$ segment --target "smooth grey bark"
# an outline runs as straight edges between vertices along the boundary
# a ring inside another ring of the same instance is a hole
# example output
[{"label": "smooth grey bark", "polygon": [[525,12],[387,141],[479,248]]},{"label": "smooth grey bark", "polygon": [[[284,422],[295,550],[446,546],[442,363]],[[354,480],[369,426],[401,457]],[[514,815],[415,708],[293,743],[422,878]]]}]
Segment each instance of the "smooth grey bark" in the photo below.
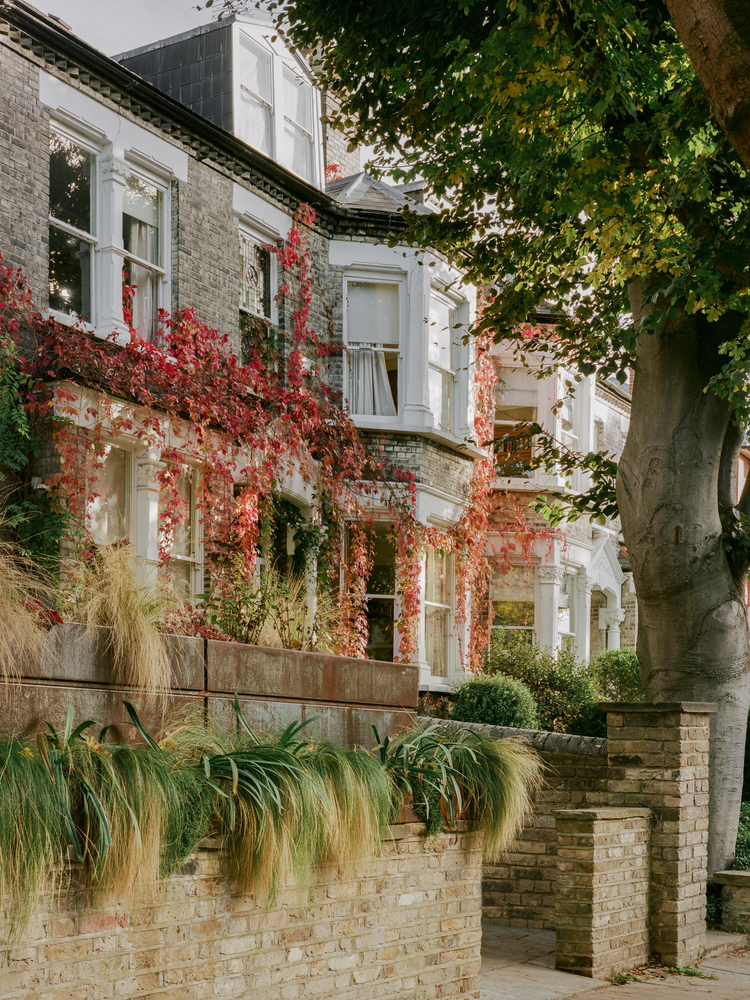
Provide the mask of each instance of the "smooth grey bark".
[{"label": "smooth grey bark", "polygon": [[[704,389],[722,363],[717,349],[740,325],[733,315],[711,325],[702,316],[681,317],[678,322],[638,336],[630,428],[617,475],[617,494],[624,537],[633,571],[639,609],[637,650],[648,701],[715,701],[719,712],[712,718],[710,760],[709,877],[733,860],[742,788],[745,737],[750,696],[750,637],[742,584],[748,568],[744,562],[730,563],[723,546],[719,494],[729,497],[727,464],[738,463],[737,431],[728,404]],[[636,324],[645,311],[643,283],[634,283],[629,292]]]}]

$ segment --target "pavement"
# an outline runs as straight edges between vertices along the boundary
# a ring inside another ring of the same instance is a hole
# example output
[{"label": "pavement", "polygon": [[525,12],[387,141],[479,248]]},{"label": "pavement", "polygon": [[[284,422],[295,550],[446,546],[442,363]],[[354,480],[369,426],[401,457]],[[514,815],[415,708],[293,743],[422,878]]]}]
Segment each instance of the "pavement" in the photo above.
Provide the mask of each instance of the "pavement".
[{"label": "pavement", "polygon": [[484,924],[483,931],[480,1000],[562,1000],[571,996],[579,1000],[700,1000],[750,1000],[750,938],[746,935],[732,935],[714,931],[707,932],[706,957],[690,968],[702,972],[701,976],[681,974],[653,965],[631,971],[629,978],[633,980],[617,986],[610,981],[600,981],[555,969],[555,932]]}]

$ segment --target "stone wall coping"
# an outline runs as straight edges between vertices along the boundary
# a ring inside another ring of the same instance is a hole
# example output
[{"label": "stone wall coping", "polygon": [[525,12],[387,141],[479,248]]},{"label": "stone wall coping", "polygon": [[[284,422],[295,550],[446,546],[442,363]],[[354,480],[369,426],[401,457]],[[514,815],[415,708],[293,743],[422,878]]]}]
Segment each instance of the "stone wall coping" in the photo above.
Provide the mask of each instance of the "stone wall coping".
[{"label": "stone wall coping", "polygon": [[719,871],[714,873],[713,878],[715,882],[721,885],[729,885],[746,889],[750,889],[750,871],[731,871]]},{"label": "stone wall coping", "polygon": [[597,708],[604,712],[627,712],[635,714],[641,713],[664,714],[678,711],[688,714],[695,714],[714,713],[718,711],[717,703],[693,702],[654,703],[636,702],[627,703],[597,703]]},{"label": "stone wall coping", "polygon": [[[384,828],[382,835],[382,841],[398,841],[411,838],[425,839],[427,832],[427,824],[421,821],[411,821],[393,823]],[[224,849],[225,841],[222,835],[205,837],[196,847],[195,851],[220,851]],[[453,835],[472,832],[472,824],[464,820],[457,820],[453,827],[446,827],[443,832]],[[612,810],[612,811],[632,813],[639,810]],[[69,851],[69,859],[74,860],[73,847]],[[646,813],[650,810],[640,810]]]},{"label": "stone wall coping", "polygon": [[608,756],[607,739],[602,737],[589,737],[572,734],[530,730],[495,726],[451,720],[441,720],[430,717],[418,716],[415,721],[419,725],[439,724],[455,730],[470,729],[490,739],[514,739],[531,744],[538,751],[550,751],[588,756]]},{"label": "stone wall coping", "polygon": [[557,811],[555,815],[556,820],[613,820],[642,817],[648,819],[651,815],[651,809],[641,807],[598,807],[596,808],[566,809]]}]

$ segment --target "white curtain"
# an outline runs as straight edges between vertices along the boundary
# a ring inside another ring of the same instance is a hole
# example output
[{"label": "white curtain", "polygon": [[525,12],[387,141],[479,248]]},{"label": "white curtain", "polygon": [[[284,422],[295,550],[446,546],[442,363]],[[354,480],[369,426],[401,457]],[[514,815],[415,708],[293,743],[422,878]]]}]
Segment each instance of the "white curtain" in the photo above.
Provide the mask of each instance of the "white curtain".
[{"label": "white curtain", "polygon": [[381,350],[361,347],[350,351],[349,356],[352,389],[351,402],[351,412],[357,414],[396,416],[396,411],[389,383],[384,354]]},{"label": "white curtain", "polygon": [[[129,261],[130,284],[137,287],[131,304],[132,312],[131,325],[144,340],[152,342],[154,338],[156,322],[156,292],[155,283],[156,275],[149,269]],[[148,260],[153,256],[154,250],[152,243],[156,228],[131,217],[130,226],[130,252],[142,259]]]}]

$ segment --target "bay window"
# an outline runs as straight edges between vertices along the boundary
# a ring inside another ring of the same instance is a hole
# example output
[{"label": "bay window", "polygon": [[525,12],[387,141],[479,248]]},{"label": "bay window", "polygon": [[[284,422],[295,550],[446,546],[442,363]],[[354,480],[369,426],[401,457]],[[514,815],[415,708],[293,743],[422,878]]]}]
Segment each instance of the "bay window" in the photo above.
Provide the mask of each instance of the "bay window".
[{"label": "bay window", "polygon": [[156,186],[138,175],[132,174],[128,179],[123,198],[122,232],[124,253],[123,276],[123,318],[146,341],[153,342],[156,334],[159,303],[159,289],[164,273],[161,265],[161,194]]},{"label": "bay window", "polygon": [[92,271],[93,251],[96,244],[94,207],[96,158],[94,154],[79,143],[53,130],[50,135],[49,274],[49,307],[66,315],[89,319],[92,313]]},{"label": "bay window", "polygon": [[399,400],[400,318],[400,283],[391,281],[350,277],[346,283],[346,338],[349,379],[347,394],[350,412],[354,414],[394,417],[398,414]]},{"label": "bay window", "polygon": [[455,305],[446,297],[433,291],[430,298],[428,334],[429,344],[428,350],[429,370],[429,403],[436,426],[447,432],[455,430],[453,387],[455,379],[455,336],[454,329],[457,323],[457,311]]},{"label": "bay window", "polygon": [[425,627],[425,657],[433,677],[448,677],[452,665],[449,645],[452,626],[453,580],[453,557],[449,554],[433,549],[428,549],[425,566],[425,596],[424,605]]}]

